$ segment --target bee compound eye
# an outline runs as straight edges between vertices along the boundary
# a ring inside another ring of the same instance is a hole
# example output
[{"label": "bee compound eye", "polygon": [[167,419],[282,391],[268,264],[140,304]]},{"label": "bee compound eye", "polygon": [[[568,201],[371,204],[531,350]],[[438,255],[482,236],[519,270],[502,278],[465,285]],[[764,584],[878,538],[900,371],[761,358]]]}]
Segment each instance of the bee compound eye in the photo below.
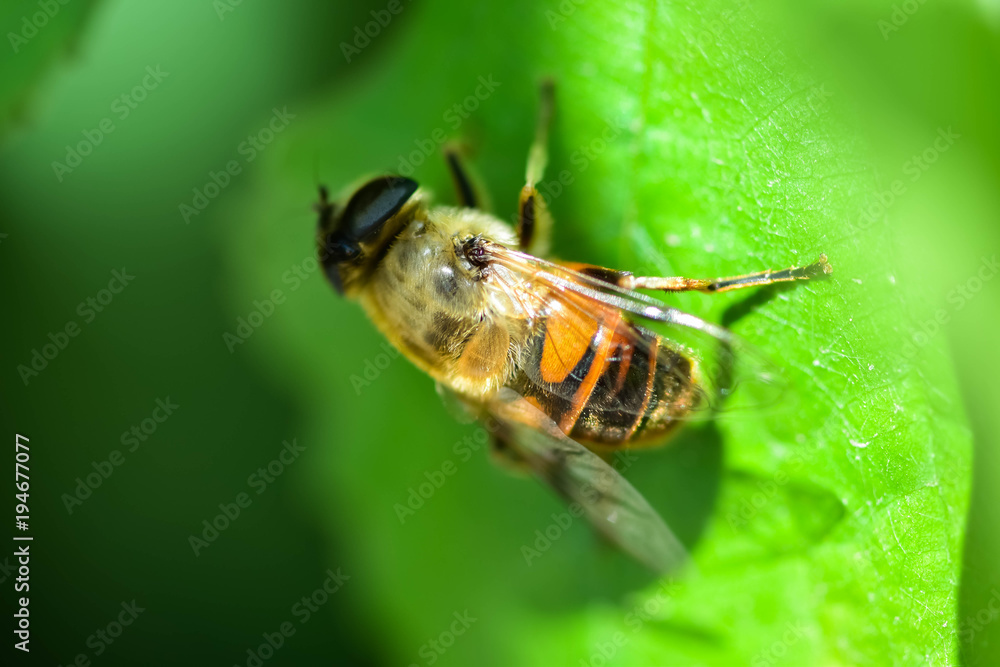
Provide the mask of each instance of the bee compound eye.
[{"label": "bee compound eye", "polygon": [[415,181],[401,176],[385,176],[370,181],[359,189],[351,198],[344,210],[339,229],[345,236],[357,240],[365,240],[378,234],[386,222],[402,208],[419,186]]}]

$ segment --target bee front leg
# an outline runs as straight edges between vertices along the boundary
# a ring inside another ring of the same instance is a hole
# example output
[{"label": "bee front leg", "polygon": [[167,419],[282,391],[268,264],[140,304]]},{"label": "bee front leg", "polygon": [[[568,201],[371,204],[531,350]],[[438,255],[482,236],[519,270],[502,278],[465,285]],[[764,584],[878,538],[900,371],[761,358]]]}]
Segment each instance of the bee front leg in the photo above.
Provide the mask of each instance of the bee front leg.
[{"label": "bee front leg", "polygon": [[769,269],[765,271],[737,276],[713,279],[695,279],[679,277],[657,277],[620,275],[617,280],[618,286],[628,289],[645,289],[674,292],[691,291],[699,291],[709,293],[723,292],[738,289],[768,285],[776,283],[810,279],[833,272],[825,254],[821,254],[817,261],[804,267],[792,267],[777,271]]},{"label": "bee front leg", "polygon": [[450,142],[443,147],[443,154],[454,184],[459,205],[463,207],[480,209],[486,211],[490,210],[489,198],[483,190],[476,179],[472,178],[469,169],[464,165],[460,147],[455,142]]},{"label": "bee front leg", "polygon": [[535,137],[529,152],[526,171],[526,183],[520,193],[517,231],[520,247],[524,250],[536,256],[544,256],[548,253],[551,239],[552,218],[548,211],[546,202],[535,186],[542,180],[547,161],[548,133],[552,115],[554,100],[554,83],[550,78],[542,82],[540,92],[540,108]]}]

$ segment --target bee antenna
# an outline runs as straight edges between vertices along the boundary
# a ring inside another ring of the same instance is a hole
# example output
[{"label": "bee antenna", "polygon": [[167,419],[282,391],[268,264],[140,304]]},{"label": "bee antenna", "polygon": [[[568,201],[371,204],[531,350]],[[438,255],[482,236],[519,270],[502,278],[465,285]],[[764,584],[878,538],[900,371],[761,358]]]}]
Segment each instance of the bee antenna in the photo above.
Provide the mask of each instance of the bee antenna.
[{"label": "bee antenna", "polygon": [[313,166],[313,176],[314,186],[318,187],[322,187],[319,182],[320,160],[320,156],[318,151],[314,153]]},{"label": "bee antenna", "polygon": [[329,201],[329,191],[325,185],[318,185],[319,200],[313,207],[315,211],[319,214],[318,226],[320,230],[328,230],[333,223],[334,213],[335,206]]}]

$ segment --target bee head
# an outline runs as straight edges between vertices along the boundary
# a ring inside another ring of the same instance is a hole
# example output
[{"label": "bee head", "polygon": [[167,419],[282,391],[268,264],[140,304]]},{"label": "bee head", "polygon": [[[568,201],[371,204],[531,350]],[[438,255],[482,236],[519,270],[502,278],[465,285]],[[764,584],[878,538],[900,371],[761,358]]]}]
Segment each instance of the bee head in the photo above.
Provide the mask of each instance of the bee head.
[{"label": "bee head", "polygon": [[395,238],[405,225],[406,219],[398,214],[411,199],[418,186],[415,181],[401,176],[387,175],[369,181],[356,190],[342,207],[329,202],[327,188],[320,186],[320,200],[316,207],[319,217],[319,255],[329,280],[341,295],[377,262],[382,250]]}]

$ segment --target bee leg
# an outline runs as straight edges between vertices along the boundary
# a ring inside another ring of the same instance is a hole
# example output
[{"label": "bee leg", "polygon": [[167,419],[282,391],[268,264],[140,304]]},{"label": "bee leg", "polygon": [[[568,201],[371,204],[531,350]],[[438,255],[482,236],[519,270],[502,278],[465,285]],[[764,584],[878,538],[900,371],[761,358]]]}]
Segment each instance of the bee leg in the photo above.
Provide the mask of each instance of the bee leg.
[{"label": "bee leg", "polygon": [[723,292],[738,289],[768,285],[776,283],[810,279],[832,273],[832,268],[828,262],[826,255],[822,254],[815,263],[802,267],[793,267],[776,271],[770,269],[761,272],[711,280],[707,279],[694,279],[679,277],[649,277],[622,275],[617,282],[618,286],[628,289],[646,289],[672,292],[695,291],[710,293]]},{"label": "bee leg", "polygon": [[448,171],[451,175],[451,181],[455,188],[455,193],[458,198],[458,205],[467,208],[477,208],[482,211],[487,211],[491,209],[489,196],[471,170],[463,161],[462,147],[456,142],[450,141],[443,147],[444,160],[448,167]]},{"label": "bee leg", "polygon": [[554,96],[554,83],[550,78],[542,81],[540,92],[541,98],[539,117],[537,122],[535,137],[529,152],[526,170],[526,183],[520,192],[517,231],[520,247],[530,253],[539,256],[548,254],[551,236],[552,220],[545,201],[535,186],[541,181],[547,162],[548,133],[552,115]]},{"label": "bee leg", "polygon": [[477,180],[471,177],[470,170],[464,165],[461,149],[457,143],[449,142],[443,147],[443,154],[455,188],[459,205],[463,207],[490,210],[489,198],[483,191]]},{"label": "bee leg", "polygon": [[612,285],[623,286],[630,280],[636,279],[630,272],[617,270],[590,264],[574,262],[558,262],[563,266],[577,272],[599,280]]},{"label": "bee leg", "polygon": [[519,453],[517,449],[511,445],[503,435],[496,433],[491,435],[490,444],[490,456],[494,464],[508,472],[517,474],[526,475],[530,474],[532,470],[528,461]]}]

